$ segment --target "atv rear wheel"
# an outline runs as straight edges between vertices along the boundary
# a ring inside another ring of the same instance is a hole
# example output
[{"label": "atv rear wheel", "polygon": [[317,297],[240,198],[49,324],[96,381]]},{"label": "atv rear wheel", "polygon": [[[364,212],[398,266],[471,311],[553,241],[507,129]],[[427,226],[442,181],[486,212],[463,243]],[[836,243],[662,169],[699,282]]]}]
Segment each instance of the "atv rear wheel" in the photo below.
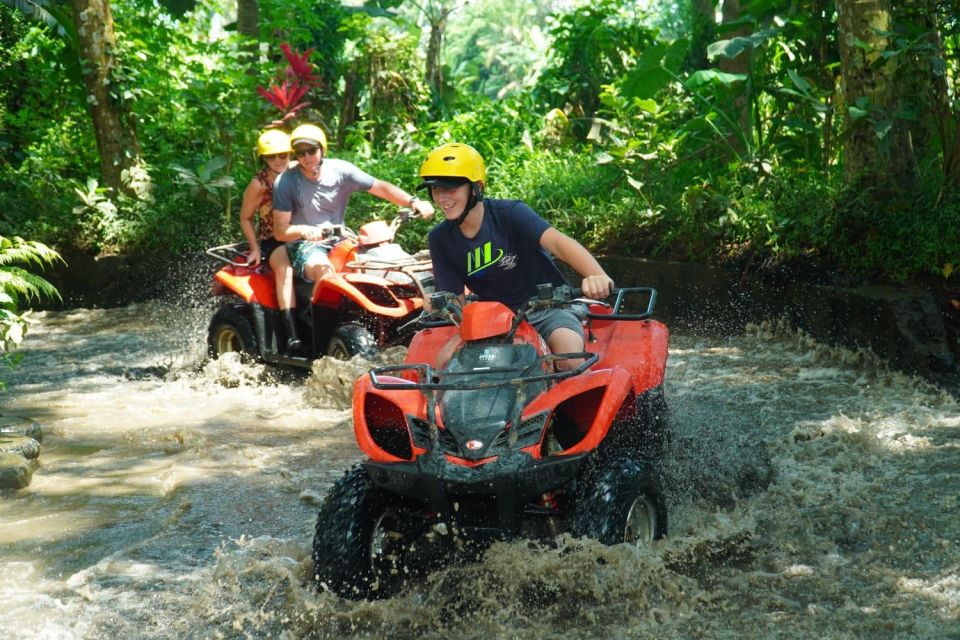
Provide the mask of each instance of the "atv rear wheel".
[{"label": "atv rear wheel", "polygon": [[587,473],[577,494],[571,525],[573,535],[590,537],[608,545],[624,542],[641,547],[665,536],[667,531],[667,515],[665,499],[657,473],[649,464],[629,457],[610,457],[598,467]]},{"label": "atv rear wheel", "polygon": [[359,324],[347,323],[337,326],[328,343],[326,355],[337,359],[347,361],[357,354],[367,357],[373,356],[377,351],[377,343],[371,332]]},{"label": "atv rear wheel", "polygon": [[375,599],[391,596],[400,584],[397,575],[403,573],[403,556],[409,541],[408,532],[399,515],[397,497],[376,488],[363,465],[355,465],[334,484],[319,511],[313,544],[314,578],[319,585],[323,585],[341,597],[352,599]]},{"label": "atv rear wheel", "polygon": [[228,352],[237,352],[246,357],[252,358],[257,356],[257,345],[253,327],[249,319],[243,314],[241,305],[225,305],[216,312],[211,321],[208,334],[208,355],[215,359]]}]

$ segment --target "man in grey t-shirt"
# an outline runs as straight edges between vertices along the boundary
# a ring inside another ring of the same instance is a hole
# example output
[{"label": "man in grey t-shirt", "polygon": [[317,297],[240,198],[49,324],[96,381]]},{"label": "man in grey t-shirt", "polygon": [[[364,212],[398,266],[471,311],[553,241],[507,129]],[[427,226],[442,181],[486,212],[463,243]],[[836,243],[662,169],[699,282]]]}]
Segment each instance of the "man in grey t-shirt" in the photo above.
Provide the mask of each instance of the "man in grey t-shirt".
[{"label": "man in grey t-shirt", "polygon": [[282,322],[287,336],[286,351],[292,355],[301,349],[295,317],[296,305],[292,274],[316,282],[334,271],[323,246],[316,243],[323,238],[322,224],[342,224],[350,195],[357,191],[365,191],[399,206],[408,206],[426,219],[432,217],[434,210],[429,202],[421,201],[395,185],[376,179],[349,162],[333,159],[324,160],[327,150],[327,141],[324,132],[318,126],[306,124],[295,128],[290,137],[297,165],[281,174],[274,183],[272,198],[275,239],[285,243],[292,267],[287,268],[277,293]]},{"label": "man in grey t-shirt", "polygon": [[[351,194],[358,191],[365,191],[399,206],[408,206],[424,218],[431,218],[435,210],[429,202],[420,200],[393,184],[376,179],[349,162],[336,159],[326,159],[327,145],[326,136],[320,128],[313,125],[301,125],[291,133],[291,143],[298,164],[278,177],[274,186],[273,198],[275,239],[286,242],[296,274],[315,283],[334,270],[323,247],[315,243],[323,238],[322,224],[343,224],[346,207]],[[289,292],[277,292],[292,299],[292,286]]]}]

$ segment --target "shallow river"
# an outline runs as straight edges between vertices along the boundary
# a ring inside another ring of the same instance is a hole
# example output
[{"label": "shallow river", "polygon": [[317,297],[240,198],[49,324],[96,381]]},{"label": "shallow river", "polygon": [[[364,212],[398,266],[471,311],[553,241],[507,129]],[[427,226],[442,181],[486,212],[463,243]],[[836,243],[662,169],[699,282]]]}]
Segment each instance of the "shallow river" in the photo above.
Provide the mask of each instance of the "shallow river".
[{"label": "shallow river", "polygon": [[310,377],[203,359],[206,310],[184,311],[153,303],[115,309],[39,313],[26,343],[25,360],[15,373],[1,372],[9,388],[0,394],[0,425],[25,426],[35,419],[44,429],[40,467],[28,489],[0,494],[0,638],[792,638],[960,638],[960,412],[954,399],[923,382],[888,371],[868,355],[828,349],[790,331],[764,326],[733,338],[672,337],[667,386],[674,436],[664,470],[669,482],[671,530],[668,539],[642,551],[563,538],[551,549],[521,542],[495,545],[481,563],[452,565],[421,580],[388,601],[351,603],[312,588],[310,550],[318,499],[358,457],[346,404],[352,368],[321,366]]}]

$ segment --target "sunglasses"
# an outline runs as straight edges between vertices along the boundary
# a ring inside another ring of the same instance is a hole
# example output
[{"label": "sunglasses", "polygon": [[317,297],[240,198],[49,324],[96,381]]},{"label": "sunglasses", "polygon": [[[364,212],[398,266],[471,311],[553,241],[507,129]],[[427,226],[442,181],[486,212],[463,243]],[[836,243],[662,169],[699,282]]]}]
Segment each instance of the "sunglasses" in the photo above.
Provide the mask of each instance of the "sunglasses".
[{"label": "sunglasses", "polygon": [[311,147],[295,149],[294,153],[296,158],[300,158],[306,155],[315,155],[319,150],[318,146]]},{"label": "sunglasses", "polygon": [[285,160],[289,158],[289,153],[283,152],[285,153],[270,154],[261,156],[267,161],[271,161],[277,159],[281,159]]}]

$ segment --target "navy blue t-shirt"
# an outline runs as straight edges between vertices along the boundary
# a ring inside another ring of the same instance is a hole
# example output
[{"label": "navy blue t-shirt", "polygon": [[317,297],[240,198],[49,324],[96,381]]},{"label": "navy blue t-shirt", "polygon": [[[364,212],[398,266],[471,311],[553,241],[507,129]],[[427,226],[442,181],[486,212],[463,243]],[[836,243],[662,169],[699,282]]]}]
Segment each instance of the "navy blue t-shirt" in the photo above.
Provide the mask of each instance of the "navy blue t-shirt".
[{"label": "navy blue t-shirt", "polygon": [[551,225],[521,201],[484,199],[484,217],[479,231],[474,238],[466,238],[456,223],[446,220],[432,229],[429,235],[429,246],[436,282],[436,290],[462,294],[465,286],[482,300],[493,300],[501,302],[514,310],[536,295],[536,285],[545,283],[564,284],[565,280],[551,257],[540,245],[540,238]]}]

